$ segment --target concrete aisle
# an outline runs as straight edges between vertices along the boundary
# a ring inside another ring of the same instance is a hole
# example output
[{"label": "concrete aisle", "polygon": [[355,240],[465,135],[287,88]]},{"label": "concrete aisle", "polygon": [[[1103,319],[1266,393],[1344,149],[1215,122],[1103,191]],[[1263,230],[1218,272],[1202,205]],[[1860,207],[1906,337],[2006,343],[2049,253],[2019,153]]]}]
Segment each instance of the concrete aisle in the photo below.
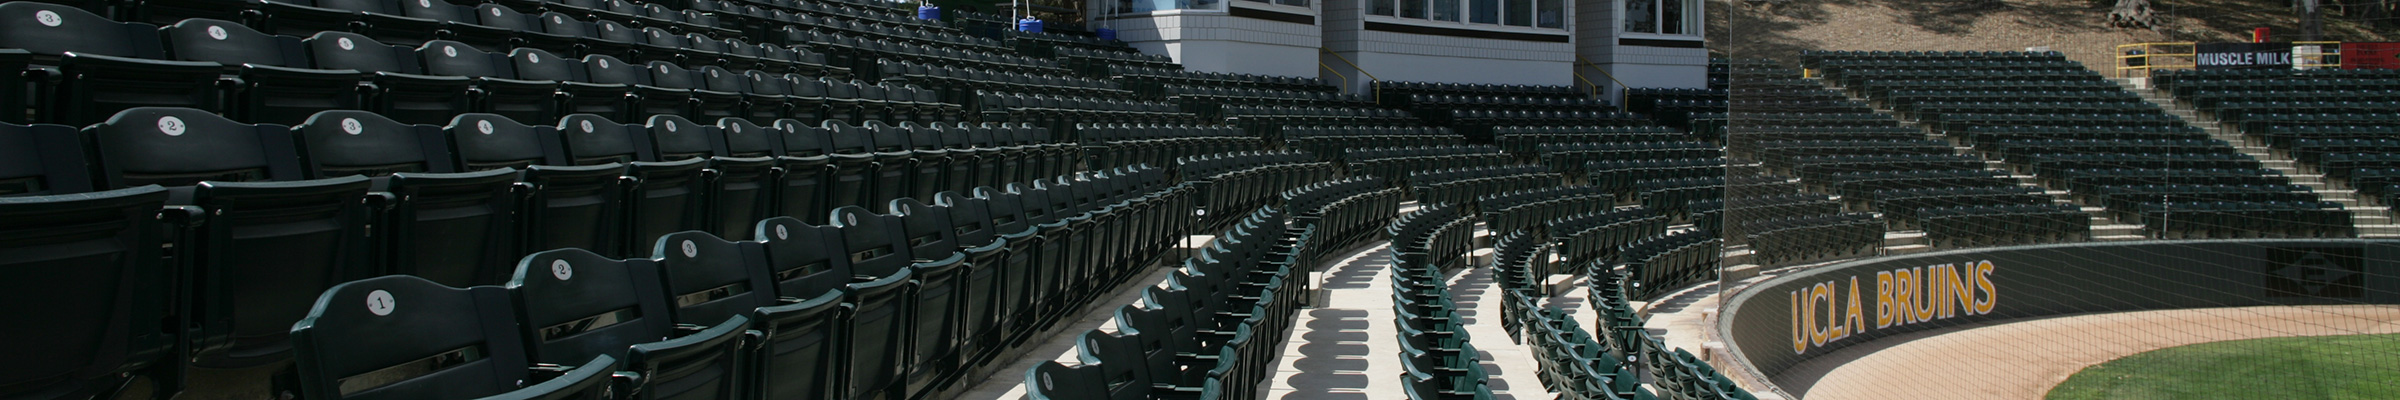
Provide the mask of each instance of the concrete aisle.
[{"label": "concrete aisle", "polygon": [[[1319,287],[1328,293],[1322,306],[1302,311],[1276,374],[1269,382],[1268,398],[1290,400],[1380,400],[1405,398],[1397,332],[1392,308],[1388,243],[1380,243],[1346,255],[1329,268]],[[1546,399],[1552,397],[1540,384],[1537,367],[1529,348],[1511,342],[1500,322],[1501,295],[1489,269],[1473,268],[1454,272],[1449,282],[1453,297],[1483,359],[1496,399]]]},{"label": "concrete aisle", "polygon": [[1324,271],[1324,280],[1318,286],[1325,294],[1316,308],[1302,310],[1295,323],[1291,339],[1287,341],[1276,373],[1267,384],[1269,399],[1295,399],[1385,400],[1406,398],[1398,380],[1404,369],[1399,363],[1389,272],[1391,262],[1388,243],[1378,243],[1345,255]]}]

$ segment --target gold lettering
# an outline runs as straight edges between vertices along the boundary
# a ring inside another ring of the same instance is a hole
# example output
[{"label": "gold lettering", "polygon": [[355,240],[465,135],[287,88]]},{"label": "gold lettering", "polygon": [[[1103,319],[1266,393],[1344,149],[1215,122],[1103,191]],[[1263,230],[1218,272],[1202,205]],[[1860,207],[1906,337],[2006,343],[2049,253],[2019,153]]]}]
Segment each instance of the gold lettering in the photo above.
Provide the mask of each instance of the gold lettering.
[{"label": "gold lettering", "polygon": [[1791,330],[1795,354],[1804,354],[1808,344],[1808,340],[1804,331],[1803,300],[1800,296],[1798,291],[1791,291],[1789,295],[1791,307]]},{"label": "gold lettering", "polygon": [[1939,295],[1940,289],[1934,285],[1939,279],[1927,279],[1930,277],[1923,268],[1919,267],[1912,270],[1913,280],[1919,286],[1911,289],[1924,288],[1922,292],[1912,293],[1913,306],[1916,320],[1920,322],[1924,322],[1932,320],[1937,302],[1932,298]]},{"label": "gold lettering", "polygon": [[1893,325],[1893,275],[1888,271],[1880,271],[1876,272],[1877,289],[1876,316],[1877,328],[1887,328]]},{"label": "gold lettering", "polygon": [[1844,332],[1845,338],[1850,333],[1863,333],[1865,329],[1859,288],[1859,279],[1855,276],[1851,276],[1846,311],[1844,315],[1845,326],[1850,329]]},{"label": "gold lettering", "polygon": [[1818,325],[1818,319],[1815,314],[1817,303],[1829,299],[1829,290],[1826,283],[1820,283],[1813,286],[1809,298],[1809,308],[1805,311],[1809,314],[1807,319],[1812,333],[1812,345],[1822,346],[1828,336],[1827,325]]},{"label": "gold lettering", "polygon": [[1951,301],[1945,303],[1945,316],[1953,315],[1951,310],[1955,309],[1958,314],[1973,314],[1972,300],[1973,296],[1973,286],[1962,278],[1961,269],[1965,269],[1964,275],[1973,275],[1974,263],[1961,266],[1954,266],[1947,271],[1946,277],[1947,283],[1952,291]]},{"label": "gold lettering", "polygon": [[1914,288],[1915,282],[1911,270],[1903,268],[1894,270],[1894,311],[1899,317],[1896,325],[1904,325],[1917,322],[1913,308]]},{"label": "gold lettering", "polygon": [[1974,266],[1975,284],[1983,294],[1981,298],[1974,301],[1975,314],[1989,314],[1996,305],[1996,291],[1990,276],[1994,272],[1995,266],[1987,260],[1978,263]]}]

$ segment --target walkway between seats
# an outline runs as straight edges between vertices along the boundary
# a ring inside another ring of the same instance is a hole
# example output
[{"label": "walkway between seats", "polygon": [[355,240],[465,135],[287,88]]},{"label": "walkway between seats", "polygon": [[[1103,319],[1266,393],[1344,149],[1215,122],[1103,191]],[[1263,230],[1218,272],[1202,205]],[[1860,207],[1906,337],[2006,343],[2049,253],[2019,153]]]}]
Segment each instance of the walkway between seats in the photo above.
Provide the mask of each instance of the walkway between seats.
[{"label": "walkway between seats", "polygon": [[[1287,343],[1277,372],[1269,382],[1268,399],[1299,400],[1380,400],[1405,398],[1399,343],[1392,307],[1389,242],[1367,246],[1329,262],[1318,287],[1325,292],[1314,308],[1303,310]],[[1449,287],[1476,347],[1481,350],[1485,368],[1491,374],[1490,385],[1498,399],[1546,399],[1552,397],[1541,385],[1530,349],[1511,342],[1500,322],[1501,295],[1489,269],[1471,268],[1453,272]]]}]

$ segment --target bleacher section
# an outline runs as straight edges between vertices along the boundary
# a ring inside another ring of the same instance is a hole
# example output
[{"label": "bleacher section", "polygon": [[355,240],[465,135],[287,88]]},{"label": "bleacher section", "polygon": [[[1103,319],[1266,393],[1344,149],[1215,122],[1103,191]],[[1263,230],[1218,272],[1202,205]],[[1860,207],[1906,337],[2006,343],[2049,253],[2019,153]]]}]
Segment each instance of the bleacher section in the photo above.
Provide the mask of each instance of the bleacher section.
[{"label": "bleacher section", "polygon": [[[2388,70],[2224,71],[2164,70],[2149,82],[2156,93],[2171,96],[2171,107],[2194,110],[2203,121],[2214,119],[2218,130],[2236,132],[2242,144],[2263,146],[2268,158],[2295,160],[2293,175],[2322,175],[2319,193],[2327,193],[2328,201],[2351,200],[2354,207],[2381,215],[2356,215],[2361,224],[2388,222],[2396,190],[2391,176],[2400,163],[2390,155],[2400,148],[2387,139],[2395,132],[2392,109],[2400,106],[2400,74]],[[2339,195],[2346,192],[2355,194],[2354,199]]]},{"label": "bleacher section", "polygon": [[[2161,106],[2050,53],[1806,53],[1796,68],[1769,60],[1722,60],[1709,68],[1709,89],[1630,89],[1620,102],[1583,87],[1374,82],[1357,94],[1319,78],[1201,72],[1078,31],[1018,32],[1005,15],[956,10],[925,20],[898,3],[866,0],[0,1],[0,145],[0,255],[11,304],[50,304],[0,315],[26,366],[0,373],[0,398],[115,398],[134,387],[160,398],[945,399],[994,382],[1042,399],[1263,399],[1321,294],[1319,269],[1353,253],[1390,257],[1392,325],[1375,339],[1397,341],[1400,391],[1414,400],[1530,396],[1535,385],[1496,384],[1531,375],[1560,399],[1747,399],[1752,395],[1646,328],[1638,306],[1726,277],[1730,266],[1777,267],[1952,247],[2087,241],[2095,216],[2162,238],[2355,236],[2352,210],[2400,197],[2400,143],[2385,139],[2398,76],[2379,72],[2167,73],[2155,83],[2181,101]],[[1468,333],[1477,300],[1490,305],[1535,370],[1494,368]],[[1590,308],[1551,304],[1576,283],[1588,287]],[[1073,340],[1073,358],[1017,361]],[[2185,105],[2224,121],[2223,127],[2187,125]],[[1109,328],[1077,324],[1111,311]]]},{"label": "bleacher section", "polygon": [[[2004,161],[2019,170],[2029,170],[2046,183],[2074,188],[2076,201],[2116,221],[2135,224],[2152,237],[2340,237],[2355,236],[2345,205],[2321,200],[2310,188],[2276,181],[2274,174],[2254,174],[2265,186],[2182,180],[2183,173],[2209,168],[2258,171],[2262,164],[2230,143],[2211,137],[2142,97],[2119,89],[2093,72],[2054,53],[1934,52],[1815,52],[1802,54],[1803,64],[1853,93],[1901,113],[1936,133],[1948,135],[1982,155]],[[2069,182],[2065,169],[2167,169],[2149,181],[2083,178]],[[2072,217],[2039,218],[2050,211],[2033,210],[2039,220],[2067,221]],[[2026,240],[2000,240],[2004,243],[2020,243]],[[2009,86],[2013,81],[2035,84]],[[2022,207],[2002,207],[2010,213]]]}]

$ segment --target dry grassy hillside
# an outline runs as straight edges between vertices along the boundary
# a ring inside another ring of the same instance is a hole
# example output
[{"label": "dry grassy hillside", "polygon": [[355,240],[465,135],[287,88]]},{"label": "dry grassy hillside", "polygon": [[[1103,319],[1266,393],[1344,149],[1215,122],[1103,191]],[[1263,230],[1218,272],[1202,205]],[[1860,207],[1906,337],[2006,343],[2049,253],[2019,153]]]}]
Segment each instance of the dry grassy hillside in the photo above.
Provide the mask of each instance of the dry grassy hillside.
[{"label": "dry grassy hillside", "polygon": [[[2119,28],[2107,25],[2110,0],[1776,0],[1768,3],[1749,0],[1719,1],[1708,3],[1709,47],[1715,52],[1740,58],[1765,57],[1791,61],[1798,50],[2017,50],[2044,45],[2107,75],[2117,44],[2162,41],[2247,41],[2252,27],[2269,27],[2283,40],[2296,37],[2298,20],[2282,0],[2154,0],[2154,8],[2163,15],[2160,30]],[[2400,29],[2370,27],[2329,12],[2324,28],[2326,40],[2363,41],[2389,41],[2400,37]]]}]

